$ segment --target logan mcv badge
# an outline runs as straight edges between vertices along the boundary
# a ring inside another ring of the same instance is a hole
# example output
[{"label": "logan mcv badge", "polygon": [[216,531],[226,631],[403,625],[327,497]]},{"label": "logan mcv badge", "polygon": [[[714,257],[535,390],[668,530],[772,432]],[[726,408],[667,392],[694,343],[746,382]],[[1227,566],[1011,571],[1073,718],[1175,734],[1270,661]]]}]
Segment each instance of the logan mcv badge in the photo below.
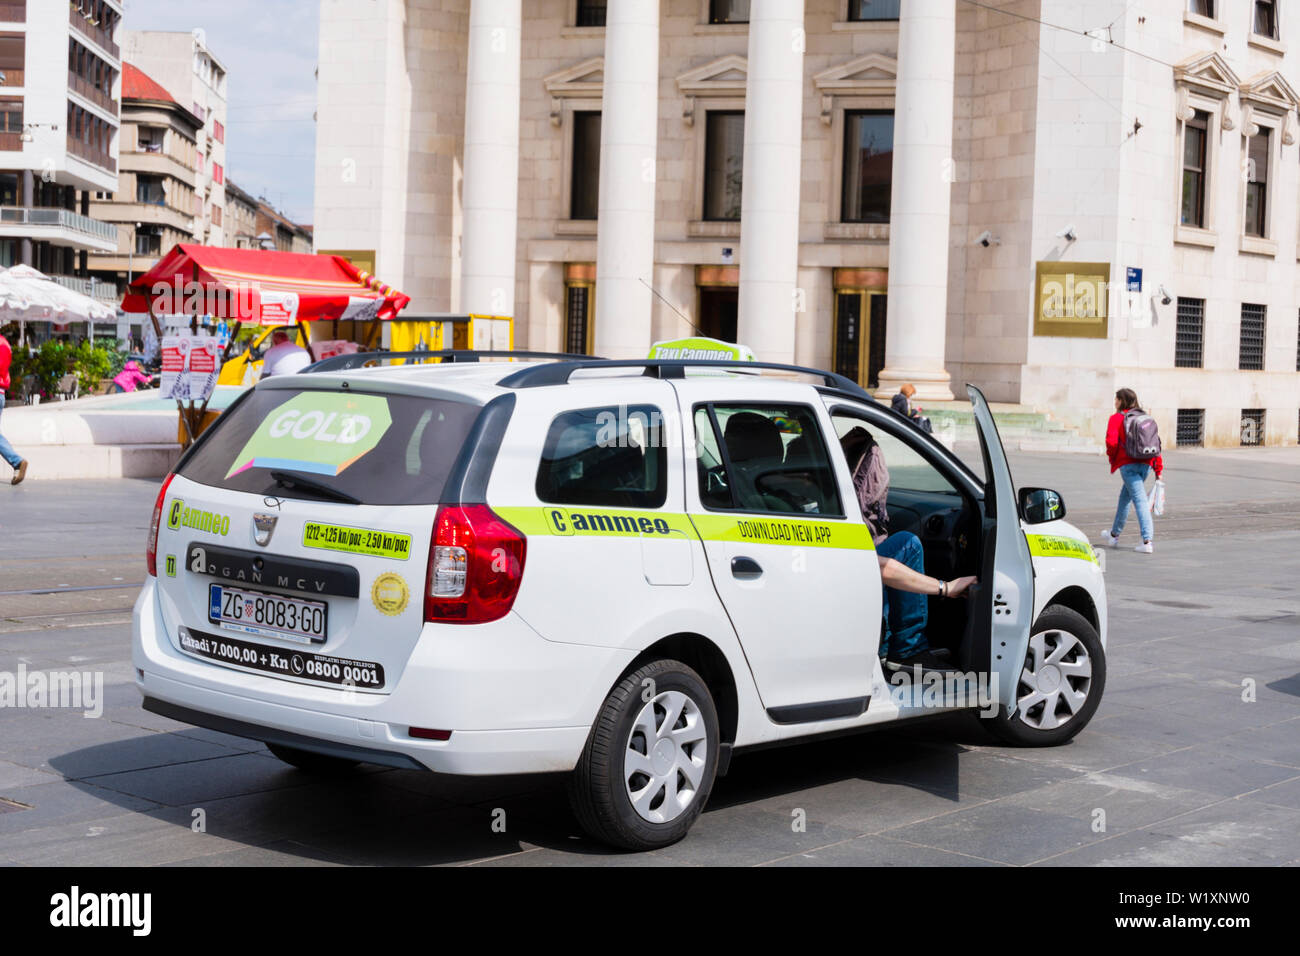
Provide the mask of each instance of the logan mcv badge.
[{"label": "logan mcv badge", "polygon": [[254,536],[255,543],[260,546],[265,546],[269,543],[275,528],[277,520],[277,515],[261,513],[253,514]]}]

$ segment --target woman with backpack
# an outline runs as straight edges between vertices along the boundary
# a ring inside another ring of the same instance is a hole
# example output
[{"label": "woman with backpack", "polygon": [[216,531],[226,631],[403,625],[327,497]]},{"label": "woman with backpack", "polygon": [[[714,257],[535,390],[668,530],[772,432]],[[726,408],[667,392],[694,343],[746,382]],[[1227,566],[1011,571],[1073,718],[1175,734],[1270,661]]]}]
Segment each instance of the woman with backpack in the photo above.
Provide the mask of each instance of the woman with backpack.
[{"label": "woman with backpack", "polygon": [[1154,469],[1157,482],[1161,479],[1163,468],[1161,445],[1155,420],[1140,408],[1135,390],[1123,387],[1116,392],[1114,413],[1107,422],[1106,448],[1112,473],[1119,469],[1122,481],[1116,514],[1111,528],[1102,532],[1103,544],[1113,548],[1118,546],[1118,538],[1124,529],[1130,502],[1136,510],[1142,541],[1133,549],[1140,553],[1153,554],[1153,521],[1144,482],[1150,470]]}]

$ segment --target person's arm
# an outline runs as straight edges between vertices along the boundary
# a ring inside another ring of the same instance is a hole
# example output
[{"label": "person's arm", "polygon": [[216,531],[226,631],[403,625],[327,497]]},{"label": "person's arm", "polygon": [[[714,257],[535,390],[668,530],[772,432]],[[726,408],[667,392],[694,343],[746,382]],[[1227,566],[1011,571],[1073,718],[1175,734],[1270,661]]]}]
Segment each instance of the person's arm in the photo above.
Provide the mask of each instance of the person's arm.
[{"label": "person's arm", "polygon": [[1158,455],[1153,458],[1151,463],[1157,480],[1161,480],[1163,471],[1163,464],[1161,456]]},{"label": "person's arm", "polygon": [[882,581],[885,586],[906,592],[949,597],[955,597],[965,592],[978,579],[973,576],[962,577],[946,582],[923,574],[894,559],[878,556]]}]

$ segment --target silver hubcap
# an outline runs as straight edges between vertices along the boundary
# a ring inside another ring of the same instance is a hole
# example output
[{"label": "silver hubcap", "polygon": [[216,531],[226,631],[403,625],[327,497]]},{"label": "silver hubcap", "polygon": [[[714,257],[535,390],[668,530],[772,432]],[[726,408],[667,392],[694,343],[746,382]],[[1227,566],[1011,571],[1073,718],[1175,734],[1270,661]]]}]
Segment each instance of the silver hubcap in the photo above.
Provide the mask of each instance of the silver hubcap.
[{"label": "silver hubcap", "polygon": [[667,691],[657,695],[640,710],[630,732],[625,750],[623,775],[627,794],[638,815],[651,823],[666,823],[675,819],[688,809],[697,796],[703,778],[708,749],[707,735],[702,715],[696,703],[680,691]]},{"label": "silver hubcap", "polygon": [[1036,730],[1050,730],[1065,724],[1082,709],[1090,688],[1092,672],[1092,662],[1085,645],[1073,634],[1062,630],[1048,630],[1033,635],[1018,686],[1018,718]]}]

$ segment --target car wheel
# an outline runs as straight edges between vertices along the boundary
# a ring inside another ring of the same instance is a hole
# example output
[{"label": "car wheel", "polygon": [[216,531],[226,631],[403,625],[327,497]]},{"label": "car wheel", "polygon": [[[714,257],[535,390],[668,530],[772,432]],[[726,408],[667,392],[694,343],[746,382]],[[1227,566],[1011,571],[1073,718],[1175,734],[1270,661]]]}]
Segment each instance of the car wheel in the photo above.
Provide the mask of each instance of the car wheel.
[{"label": "car wheel", "polygon": [[320,775],[335,775],[350,772],[356,768],[357,761],[336,757],[272,743],[267,743],[268,750],[280,760],[308,773]]},{"label": "car wheel", "polygon": [[1096,711],[1104,689],[1106,672],[1105,653],[1096,630],[1088,620],[1071,608],[1053,604],[1045,609],[1034,626],[1016,692],[1017,703],[1016,712],[1008,718],[1000,709],[998,716],[980,721],[987,729],[1003,741],[1020,746],[1051,746],[1067,742],[1085,727]]},{"label": "car wheel", "polygon": [[719,724],[714,703],[706,685],[694,670],[675,660],[659,660],[641,667],[618,682],[606,698],[568,785],[570,800],[579,823],[591,837],[622,849],[647,850],[667,846],[683,838],[701,812],[712,788],[718,764]]}]

